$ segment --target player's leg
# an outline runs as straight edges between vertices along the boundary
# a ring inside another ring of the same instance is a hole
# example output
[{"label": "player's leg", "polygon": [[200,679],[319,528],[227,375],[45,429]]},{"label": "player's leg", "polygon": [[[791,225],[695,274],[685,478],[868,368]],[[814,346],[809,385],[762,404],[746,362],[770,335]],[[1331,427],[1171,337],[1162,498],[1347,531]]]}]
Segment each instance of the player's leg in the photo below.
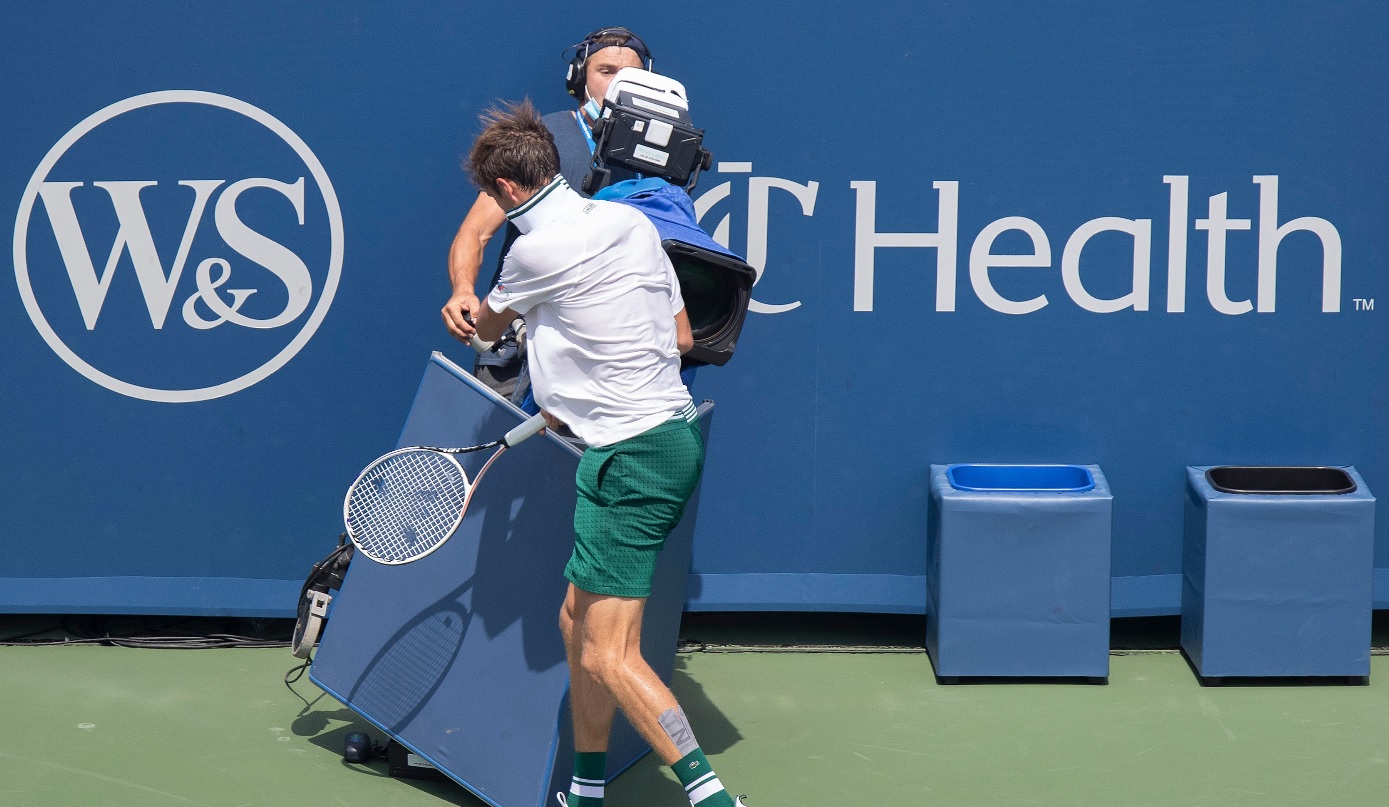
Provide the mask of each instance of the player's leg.
[{"label": "player's leg", "polygon": [[585,671],[579,661],[579,650],[575,637],[576,590],[571,583],[559,617],[560,629],[565,643],[570,677],[570,700],[575,747],[574,771],[568,796],[568,807],[602,807],[606,777],[606,760],[610,731],[617,704],[610,693]]},{"label": "player's leg", "polygon": [[575,605],[574,640],[580,668],[585,678],[597,684],[621,708],[629,721],[667,764],[679,759],[674,743],[661,731],[656,716],[678,705],[673,695],[645,661],[640,652],[640,628],[645,599],[598,595],[583,591],[571,585],[570,590]]},{"label": "player's leg", "polygon": [[571,587],[575,603],[573,630],[581,665],[587,675],[607,690],[633,726],[672,769],[686,790],[686,795],[696,807],[733,807],[734,803],[713,771],[675,697],[642,656],[640,646],[641,624],[645,598],[598,595]]},{"label": "player's leg", "polygon": [[576,475],[575,550],[564,572],[573,585],[572,635],[582,671],[610,693],[631,723],[674,770],[692,801],[702,807],[731,807],[733,803],[712,771],[673,695],[640,655],[642,614],[662,545],[682,516],[702,470],[704,445],[696,426],[683,415],[635,437],[606,447],[586,450]]}]

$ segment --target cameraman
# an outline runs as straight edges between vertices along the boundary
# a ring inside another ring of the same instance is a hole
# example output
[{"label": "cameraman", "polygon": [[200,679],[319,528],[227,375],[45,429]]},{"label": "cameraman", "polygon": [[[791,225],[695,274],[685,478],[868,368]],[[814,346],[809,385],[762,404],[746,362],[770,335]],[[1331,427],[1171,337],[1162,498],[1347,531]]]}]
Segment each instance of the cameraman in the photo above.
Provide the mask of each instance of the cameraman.
[{"label": "cameraman", "polygon": [[[560,172],[577,192],[590,168],[595,144],[592,131],[609,85],[619,69],[630,67],[651,69],[652,59],[648,48],[640,38],[626,28],[612,27],[595,30],[574,46],[565,87],[578,102],[578,109],[550,113],[541,118],[554,139],[560,158]],[[451,335],[467,344],[475,332],[465,317],[476,319],[480,303],[474,291],[486,245],[508,219],[499,205],[484,192],[479,194],[452,241],[448,261],[452,295],[440,312]],[[480,379],[503,395],[513,395],[513,403],[521,404],[528,385],[520,375],[523,363],[514,333],[507,333],[497,351],[479,354],[476,371]],[[519,232],[509,223],[501,254],[503,260]]]}]

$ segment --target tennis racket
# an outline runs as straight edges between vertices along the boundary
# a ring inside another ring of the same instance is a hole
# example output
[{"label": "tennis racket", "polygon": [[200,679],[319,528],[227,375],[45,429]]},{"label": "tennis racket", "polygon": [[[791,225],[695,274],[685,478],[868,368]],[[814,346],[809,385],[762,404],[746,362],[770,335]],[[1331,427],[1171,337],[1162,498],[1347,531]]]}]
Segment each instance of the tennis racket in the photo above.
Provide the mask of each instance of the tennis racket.
[{"label": "tennis racket", "polygon": [[[537,414],[511,430],[501,439],[474,446],[455,448],[416,446],[395,450],[375,460],[360,473],[348,491],[344,501],[344,522],[351,541],[363,555],[385,565],[398,565],[416,561],[434,552],[454,533],[464,517],[474,492],[491,465],[508,449],[546,428],[544,416]],[[498,448],[470,482],[456,455],[489,449]]]}]

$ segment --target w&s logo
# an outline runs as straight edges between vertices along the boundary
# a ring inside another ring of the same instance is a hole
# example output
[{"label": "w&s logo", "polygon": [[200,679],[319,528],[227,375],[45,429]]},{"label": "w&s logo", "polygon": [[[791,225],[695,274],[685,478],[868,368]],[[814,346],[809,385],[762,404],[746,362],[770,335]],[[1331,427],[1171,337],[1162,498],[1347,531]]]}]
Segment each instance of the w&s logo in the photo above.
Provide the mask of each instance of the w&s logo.
[{"label": "w&s logo", "polygon": [[343,251],[343,222],[337,199],[324,168],[303,140],[275,117],[237,98],[183,89],[136,96],[104,108],[75,126],[45,155],[25,189],[15,226],[14,263],[19,292],[32,322],[51,350],[87,379],[124,395],[159,402],[201,401],[228,395],[258,383],[286,364],[309,341],[328,312],[339,281]]}]

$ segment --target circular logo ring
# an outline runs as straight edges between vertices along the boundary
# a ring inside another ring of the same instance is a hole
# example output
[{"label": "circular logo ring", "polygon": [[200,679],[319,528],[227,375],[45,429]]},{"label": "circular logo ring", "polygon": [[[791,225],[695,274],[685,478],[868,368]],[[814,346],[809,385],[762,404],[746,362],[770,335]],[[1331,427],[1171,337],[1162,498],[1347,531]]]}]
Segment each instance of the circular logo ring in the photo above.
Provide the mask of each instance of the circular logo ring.
[{"label": "circular logo ring", "polygon": [[[170,90],[141,94],[107,106],[78,123],[51,148],[36,169],[22,195],[14,233],[14,266],[19,293],[32,322],[50,348],[74,369],[93,382],[123,395],[156,402],[181,403],[209,400],[232,394],[260,382],[285,365],[310,339],[327,314],[339,283],[343,255],[344,227],[339,203],[325,169],[304,141],[280,120],[255,106],[235,98],[211,92],[188,90]],[[328,271],[322,294],[302,329],[284,348],[260,367],[233,380],[200,389],[168,390],[139,386],[116,378],[90,365],[65,344],[44,316],[31,286],[27,261],[27,240],[30,218],[39,188],[55,165],[75,143],[98,126],[122,114],[146,107],[174,103],[198,104],[217,107],[238,113],[264,126],[292,148],[316,181],[327,209],[330,231],[330,254]]]}]

